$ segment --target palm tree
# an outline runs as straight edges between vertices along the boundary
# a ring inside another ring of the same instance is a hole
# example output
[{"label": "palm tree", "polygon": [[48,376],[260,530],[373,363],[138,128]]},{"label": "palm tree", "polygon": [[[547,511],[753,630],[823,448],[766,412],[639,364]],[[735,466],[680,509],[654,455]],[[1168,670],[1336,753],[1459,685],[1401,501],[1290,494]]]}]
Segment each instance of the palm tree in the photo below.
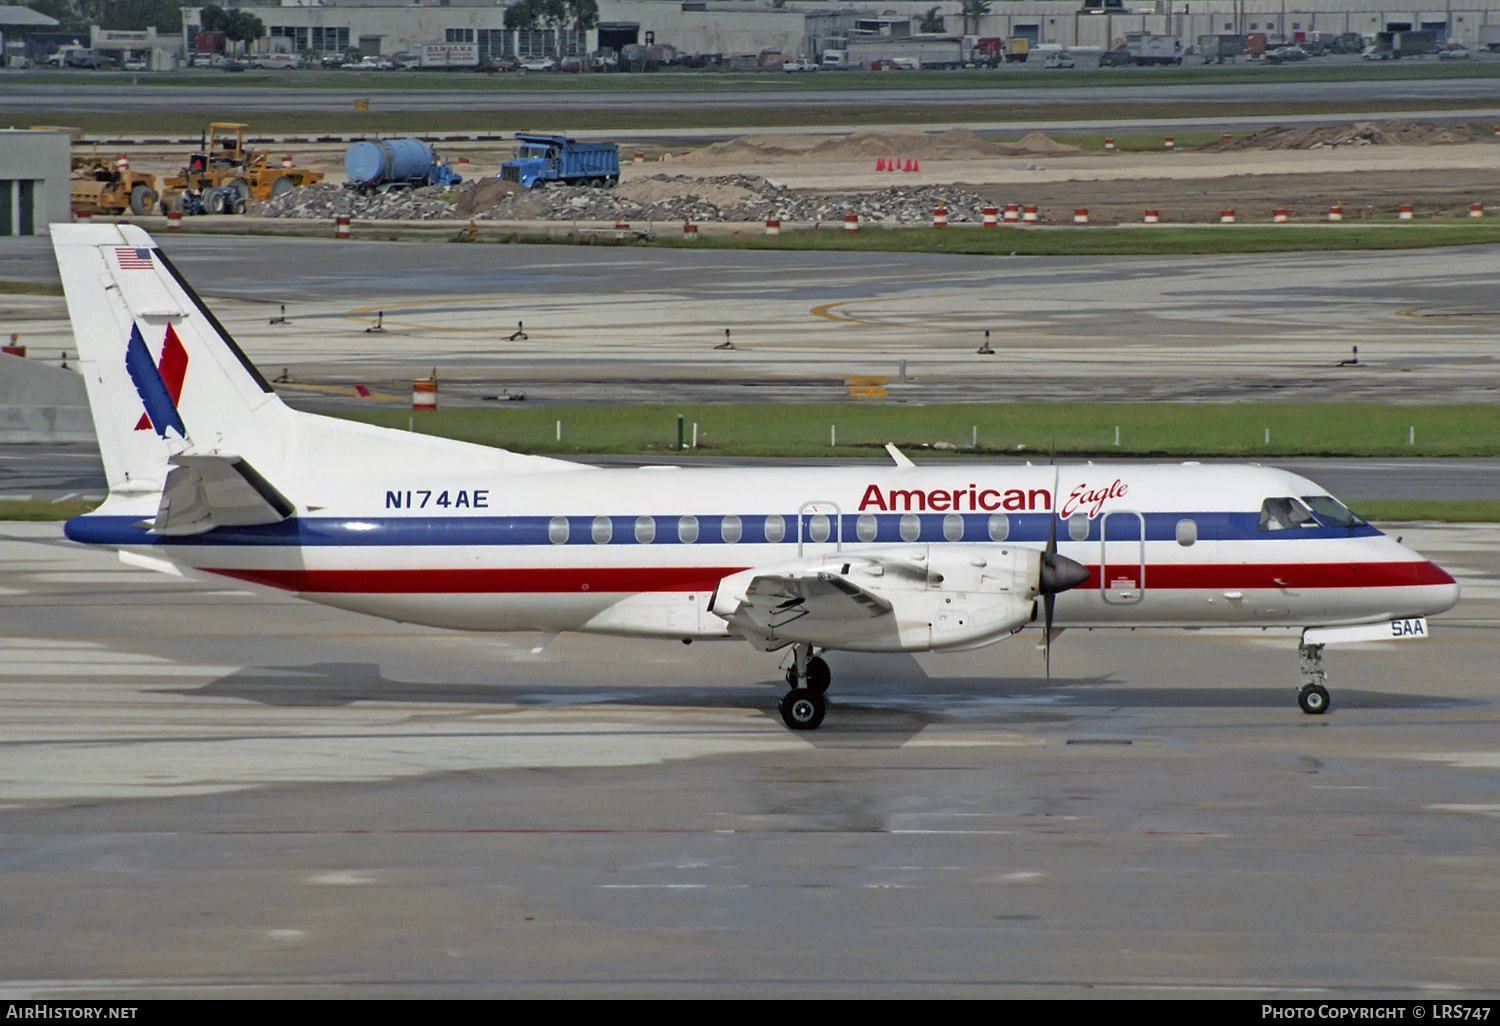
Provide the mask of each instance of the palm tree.
[{"label": "palm tree", "polygon": [[924,33],[941,33],[945,31],[944,19],[939,13],[939,7],[935,6],[929,9],[921,18],[918,31]]},{"label": "palm tree", "polygon": [[990,13],[991,5],[987,0],[962,0],[962,13],[964,18],[965,30],[965,35],[978,35],[980,18],[984,15]]}]

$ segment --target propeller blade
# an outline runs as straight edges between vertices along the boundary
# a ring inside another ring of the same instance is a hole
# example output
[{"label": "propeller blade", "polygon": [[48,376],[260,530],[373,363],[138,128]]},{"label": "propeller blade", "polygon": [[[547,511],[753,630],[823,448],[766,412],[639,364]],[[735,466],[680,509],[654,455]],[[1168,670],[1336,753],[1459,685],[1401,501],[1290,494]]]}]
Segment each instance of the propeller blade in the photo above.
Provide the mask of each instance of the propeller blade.
[{"label": "propeller blade", "polygon": [[1054,611],[1055,594],[1049,593],[1044,596],[1044,664],[1046,680],[1050,682],[1050,654],[1052,639],[1052,627]]}]

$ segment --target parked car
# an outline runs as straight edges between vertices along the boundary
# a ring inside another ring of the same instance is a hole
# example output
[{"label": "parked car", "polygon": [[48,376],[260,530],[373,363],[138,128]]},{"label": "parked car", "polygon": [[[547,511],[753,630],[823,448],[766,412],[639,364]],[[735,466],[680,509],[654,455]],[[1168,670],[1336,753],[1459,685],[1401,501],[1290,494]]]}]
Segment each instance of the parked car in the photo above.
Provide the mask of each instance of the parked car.
[{"label": "parked car", "polygon": [[1118,49],[1105,51],[1099,54],[1097,67],[1128,67],[1133,65],[1133,57],[1127,49]]},{"label": "parked car", "polygon": [[1076,66],[1072,57],[1065,53],[1054,53],[1047,57],[1044,63],[1044,69],[1071,69]]},{"label": "parked car", "polygon": [[1264,59],[1268,62],[1277,64],[1282,63],[1306,61],[1310,55],[1298,45],[1290,45],[1268,50],[1264,54]]},{"label": "parked car", "polygon": [[145,71],[149,70],[148,62],[140,58],[131,58],[126,60],[122,64],[122,69],[126,71]]},{"label": "parked car", "polygon": [[398,53],[390,56],[397,70],[415,70],[420,68],[421,64],[421,59],[418,55],[407,53]]},{"label": "parked car", "polygon": [[104,55],[92,50],[75,50],[68,53],[65,66],[76,69],[99,70],[114,67],[114,62]]},{"label": "parked car", "polygon": [[1462,44],[1455,42],[1447,44],[1438,51],[1437,55],[1440,60],[1472,60],[1473,52]]},{"label": "parked car", "polygon": [[319,63],[325,68],[339,68],[344,66],[347,62],[346,54],[340,53],[326,53],[320,59]]},{"label": "parked car", "polygon": [[206,53],[199,53],[193,55],[189,63],[191,67],[207,68],[213,66],[213,55]]},{"label": "parked car", "polygon": [[525,61],[520,64],[520,69],[527,71],[548,72],[558,70],[558,63],[554,60],[550,58],[543,58]]},{"label": "parked car", "polygon": [[478,70],[486,72],[513,72],[519,70],[520,64],[515,58],[506,56],[492,57],[480,64]]},{"label": "parked car", "polygon": [[1365,50],[1361,55],[1363,60],[1370,61],[1385,61],[1398,59],[1398,56],[1394,50],[1371,47]]},{"label": "parked car", "polygon": [[809,60],[798,60],[783,62],[782,71],[790,73],[815,72],[818,70],[818,64]]},{"label": "parked car", "polygon": [[246,68],[246,64],[238,60],[232,59],[228,59],[219,64],[220,69],[225,72],[243,72]]}]

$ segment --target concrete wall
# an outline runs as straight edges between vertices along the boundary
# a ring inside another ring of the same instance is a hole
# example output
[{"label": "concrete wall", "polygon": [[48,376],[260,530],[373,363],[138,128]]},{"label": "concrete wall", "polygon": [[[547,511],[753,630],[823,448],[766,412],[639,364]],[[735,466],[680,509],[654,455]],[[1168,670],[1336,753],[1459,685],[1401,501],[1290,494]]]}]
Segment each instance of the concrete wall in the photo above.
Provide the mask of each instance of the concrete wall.
[{"label": "concrete wall", "polygon": [[0,353],[0,442],[95,442],[96,435],[87,400],[85,384],[81,374],[37,360]]},{"label": "concrete wall", "polygon": [[70,221],[69,177],[70,173],[70,135],[65,132],[14,130],[0,130],[0,236],[23,234],[46,234],[48,223]]}]

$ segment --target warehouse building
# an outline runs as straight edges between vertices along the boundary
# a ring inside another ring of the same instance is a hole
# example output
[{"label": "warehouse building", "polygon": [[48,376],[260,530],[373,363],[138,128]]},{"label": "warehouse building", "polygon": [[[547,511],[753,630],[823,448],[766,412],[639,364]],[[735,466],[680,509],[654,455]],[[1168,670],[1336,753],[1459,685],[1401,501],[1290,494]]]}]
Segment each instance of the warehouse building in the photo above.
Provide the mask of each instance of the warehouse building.
[{"label": "warehouse building", "polygon": [[[270,36],[260,42],[261,49],[312,54],[357,50],[364,55],[412,52],[429,43],[474,43],[481,56],[564,56],[623,49],[627,45],[672,47],[681,55],[777,54],[814,58],[850,39],[892,33],[916,35],[923,15],[934,5],[926,0],[902,0],[876,5],[757,0],[599,0],[600,23],[589,31],[507,31],[503,24],[505,4],[496,0],[289,0],[279,6],[246,5],[266,24]],[[1430,30],[1447,39],[1478,47],[1483,26],[1500,24],[1500,0],[1458,0],[1440,7],[1398,8],[1380,0],[1164,0],[1085,8],[1076,0],[995,0],[977,21],[965,19],[957,0],[937,3],[944,31],[927,35],[1029,38],[1034,45],[1110,48],[1132,31],[1175,35],[1188,47],[1201,35],[1221,33],[1265,33],[1272,41],[1297,38],[1298,33],[1355,33],[1368,38],[1381,31]],[[185,8],[183,46],[187,48],[199,25],[197,8]]]}]

